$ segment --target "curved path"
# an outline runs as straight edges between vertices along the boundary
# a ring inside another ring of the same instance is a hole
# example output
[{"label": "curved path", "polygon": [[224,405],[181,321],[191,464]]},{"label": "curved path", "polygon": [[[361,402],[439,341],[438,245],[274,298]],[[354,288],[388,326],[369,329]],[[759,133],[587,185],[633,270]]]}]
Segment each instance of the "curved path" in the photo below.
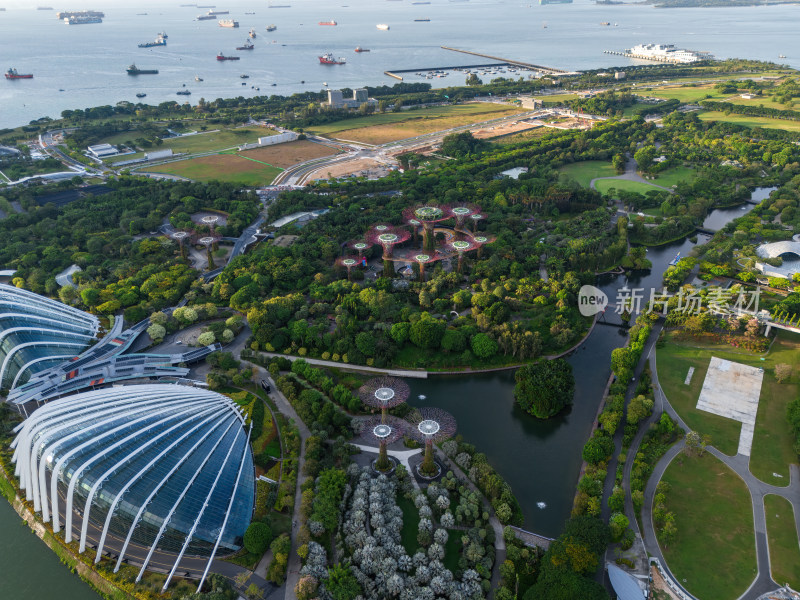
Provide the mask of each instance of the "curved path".
[{"label": "curved path", "polygon": [[[793,505],[797,534],[800,539],[800,469],[797,464],[790,465],[790,486],[779,487],[763,482],[749,472],[749,457],[739,454],[732,456],[725,455],[711,445],[707,450],[734,471],[744,482],[750,492],[753,512],[758,573],[751,585],[741,596],[739,600],[750,600],[777,589],[780,585],[771,578],[769,551],[764,504],[764,495],[773,494],[787,499]],[[657,540],[652,518],[652,510],[656,487],[670,463],[684,448],[684,440],[679,440],[657,463],[646,485],[642,513],[643,539],[648,552],[659,559],[663,568],[672,578],[675,584],[679,580],[670,573]],[[687,432],[691,430],[670,404],[659,385],[655,352],[649,356],[656,402],[653,413],[648,421],[653,423],[659,407],[670,415]],[[629,489],[632,460],[626,464],[623,481],[626,492],[625,510],[634,528],[638,530]],[[627,455],[633,458],[648,427],[641,427]]]},{"label": "curved path", "polygon": [[589,187],[596,190],[595,182],[602,180],[621,180],[632,181],[652,186],[655,188],[672,193],[672,189],[655,184],[652,182],[639,175],[637,171],[637,163],[633,157],[628,157],[626,164],[626,168],[624,173],[617,176],[593,178],[589,183]]}]

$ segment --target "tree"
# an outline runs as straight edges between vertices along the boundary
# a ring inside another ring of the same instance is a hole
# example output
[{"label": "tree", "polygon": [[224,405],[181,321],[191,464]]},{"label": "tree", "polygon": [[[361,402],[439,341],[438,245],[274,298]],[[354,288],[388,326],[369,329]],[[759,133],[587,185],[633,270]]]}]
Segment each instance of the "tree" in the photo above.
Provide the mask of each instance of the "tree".
[{"label": "tree", "polygon": [[630,401],[626,417],[628,424],[635,425],[650,415],[653,407],[653,401],[643,395],[638,395]]},{"label": "tree", "polygon": [[471,347],[473,352],[478,358],[487,359],[496,354],[498,349],[497,343],[485,333],[478,333],[471,338]]},{"label": "tree", "polygon": [[465,82],[467,86],[476,86],[483,85],[483,83],[476,73],[470,73],[466,78]]},{"label": "tree", "polygon": [[690,454],[694,454],[701,457],[705,452],[706,446],[706,442],[700,434],[696,431],[689,431],[685,437],[685,444],[686,452]]},{"label": "tree", "polygon": [[197,341],[200,346],[207,346],[213,344],[216,340],[215,334],[210,331],[203,333],[199,335]]},{"label": "tree", "polygon": [[523,366],[515,374],[516,385],[514,391],[515,399],[522,409],[538,418],[546,419],[553,416],[572,403],[574,392],[574,378],[571,365],[564,359],[544,360],[537,363]]},{"label": "tree", "polygon": [[315,577],[308,575],[301,577],[295,587],[295,594],[298,600],[313,600],[316,596],[319,583]]},{"label": "tree", "polygon": [[164,337],[166,333],[166,329],[162,325],[156,324],[152,324],[147,328],[147,332],[151,339],[156,342],[160,342]]},{"label": "tree", "polygon": [[416,322],[411,325],[410,332],[410,340],[419,347],[424,348],[437,348],[439,347],[447,325],[442,321],[434,318],[425,311]]},{"label": "tree", "polygon": [[775,370],[775,376],[778,383],[782,383],[790,378],[792,373],[792,369],[791,365],[784,363],[780,363],[775,365],[774,372]]},{"label": "tree", "polygon": [[328,569],[328,578],[325,582],[325,587],[334,600],[352,600],[361,594],[362,590],[355,577],[348,567],[339,563]]},{"label": "tree", "polygon": [[584,460],[591,464],[597,464],[607,459],[614,450],[614,444],[613,440],[610,436],[601,433],[590,438],[584,446],[582,453]]},{"label": "tree", "polygon": [[243,537],[243,544],[249,553],[261,556],[268,548],[272,539],[272,532],[270,527],[266,523],[255,521],[249,525]]},{"label": "tree", "polygon": [[616,513],[611,516],[609,524],[613,541],[620,541],[622,538],[629,525],[629,519],[623,513]]},{"label": "tree", "polygon": [[612,159],[612,165],[615,170],[619,175],[625,171],[626,163],[625,156],[622,154],[615,154]]}]

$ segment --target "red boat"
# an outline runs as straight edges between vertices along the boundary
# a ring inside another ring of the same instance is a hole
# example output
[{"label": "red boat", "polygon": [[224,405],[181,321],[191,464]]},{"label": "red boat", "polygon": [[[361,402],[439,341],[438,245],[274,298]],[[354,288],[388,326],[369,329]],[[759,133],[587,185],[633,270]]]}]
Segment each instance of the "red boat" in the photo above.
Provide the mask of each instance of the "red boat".
[{"label": "red boat", "polygon": [[240,60],[240,57],[236,56],[226,56],[221,53],[223,52],[220,52],[216,57],[217,61],[235,60]]},{"label": "red boat", "polygon": [[330,53],[327,53],[318,57],[321,64],[332,65],[338,65],[346,63],[346,59],[342,57],[336,58]]},{"label": "red boat", "polygon": [[22,74],[18,73],[16,69],[10,67],[5,74],[5,79],[29,79],[33,78],[33,74]]},{"label": "red boat", "polygon": [[323,26],[336,26],[339,24],[334,20],[330,20],[332,21],[323,21],[318,23],[318,25]]}]

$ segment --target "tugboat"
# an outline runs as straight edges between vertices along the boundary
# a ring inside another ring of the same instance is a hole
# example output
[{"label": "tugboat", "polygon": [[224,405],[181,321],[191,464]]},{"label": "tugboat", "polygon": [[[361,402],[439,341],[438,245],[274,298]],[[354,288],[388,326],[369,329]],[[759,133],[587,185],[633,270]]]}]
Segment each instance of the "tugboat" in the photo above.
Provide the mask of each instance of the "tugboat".
[{"label": "tugboat", "polygon": [[167,40],[168,36],[162,32],[157,35],[155,41],[151,42],[144,43],[138,44],[138,48],[147,48],[161,46],[167,46]]},{"label": "tugboat", "polygon": [[335,58],[332,53],[327,53],[318,57],[320,64],[331,65],[340,65],[346,63],[346,59],[343,57]]},{"label": "tugboat", "polygon": [[361,47],[362,46],[358,46],[355,48],[355,52],[358,53],[366,52],[370,52],[370,49],[366,49]]},{"label": "tugboat", "polygon": [[258,36],[257,35],[256,32],[254,28],[251,28],[248,34],[249,38],[254,39]]},{"label": "tugboat", "polygon": [[271,24],[266,27],[266,31],[271,32],[276,30],[277,28],[277,26],[273,24]]},{"label": "tugboat", "polygon": [[249,75],[245,74],[241,74],[240,77],[241,79],[245,79],[249,78]]},{"label": "tugboat", "polygon": [[236,47],[236,50],[253,50],[255,46],[248,39],[242,46]]},{"label": "tugboat", "polygon": [[147,94],[145,93],[137,93],[136,96],[137,98],[141,98],[146,97]]},{"label": "tugboat", "polygon": [[240,60],[240,57],[236,56],[225,56],[220,50],[220,52],[216,57],[217,61],[236,60]]},{"label": "tugboat", "polygon": [[5,74],[5,79],[29,79],[33,78],[33,74],[21,74],[14,68],[9,68]]},{"label": "tugboat", "polygon": [[148,69],[139,69],[135,64],[131,64],[126,70],[128,74],[133,76],[137,75],[152,74],[157,74],[160,72],[155,69],[146,70]]},{"label": "tugboat", "polygon": [[181,90],[175,93],[178,95],[187,95],[185,96],[191,95],[191,92],[188,90]]}]

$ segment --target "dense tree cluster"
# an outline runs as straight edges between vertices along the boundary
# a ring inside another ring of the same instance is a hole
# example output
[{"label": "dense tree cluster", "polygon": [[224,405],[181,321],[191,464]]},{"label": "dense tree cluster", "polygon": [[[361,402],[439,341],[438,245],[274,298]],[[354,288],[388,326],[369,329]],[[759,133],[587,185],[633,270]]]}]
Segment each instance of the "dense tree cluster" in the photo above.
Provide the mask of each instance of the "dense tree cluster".
[{"label": "dense tree cluster", "polygon": [[551,418],[573,402],[574,388],[574,378],[571,365],[565,359],[555,359],[525,365],[516,371],[515,376],[516,383],[514,394],[516,402],[527,412],[541,419]]}]

